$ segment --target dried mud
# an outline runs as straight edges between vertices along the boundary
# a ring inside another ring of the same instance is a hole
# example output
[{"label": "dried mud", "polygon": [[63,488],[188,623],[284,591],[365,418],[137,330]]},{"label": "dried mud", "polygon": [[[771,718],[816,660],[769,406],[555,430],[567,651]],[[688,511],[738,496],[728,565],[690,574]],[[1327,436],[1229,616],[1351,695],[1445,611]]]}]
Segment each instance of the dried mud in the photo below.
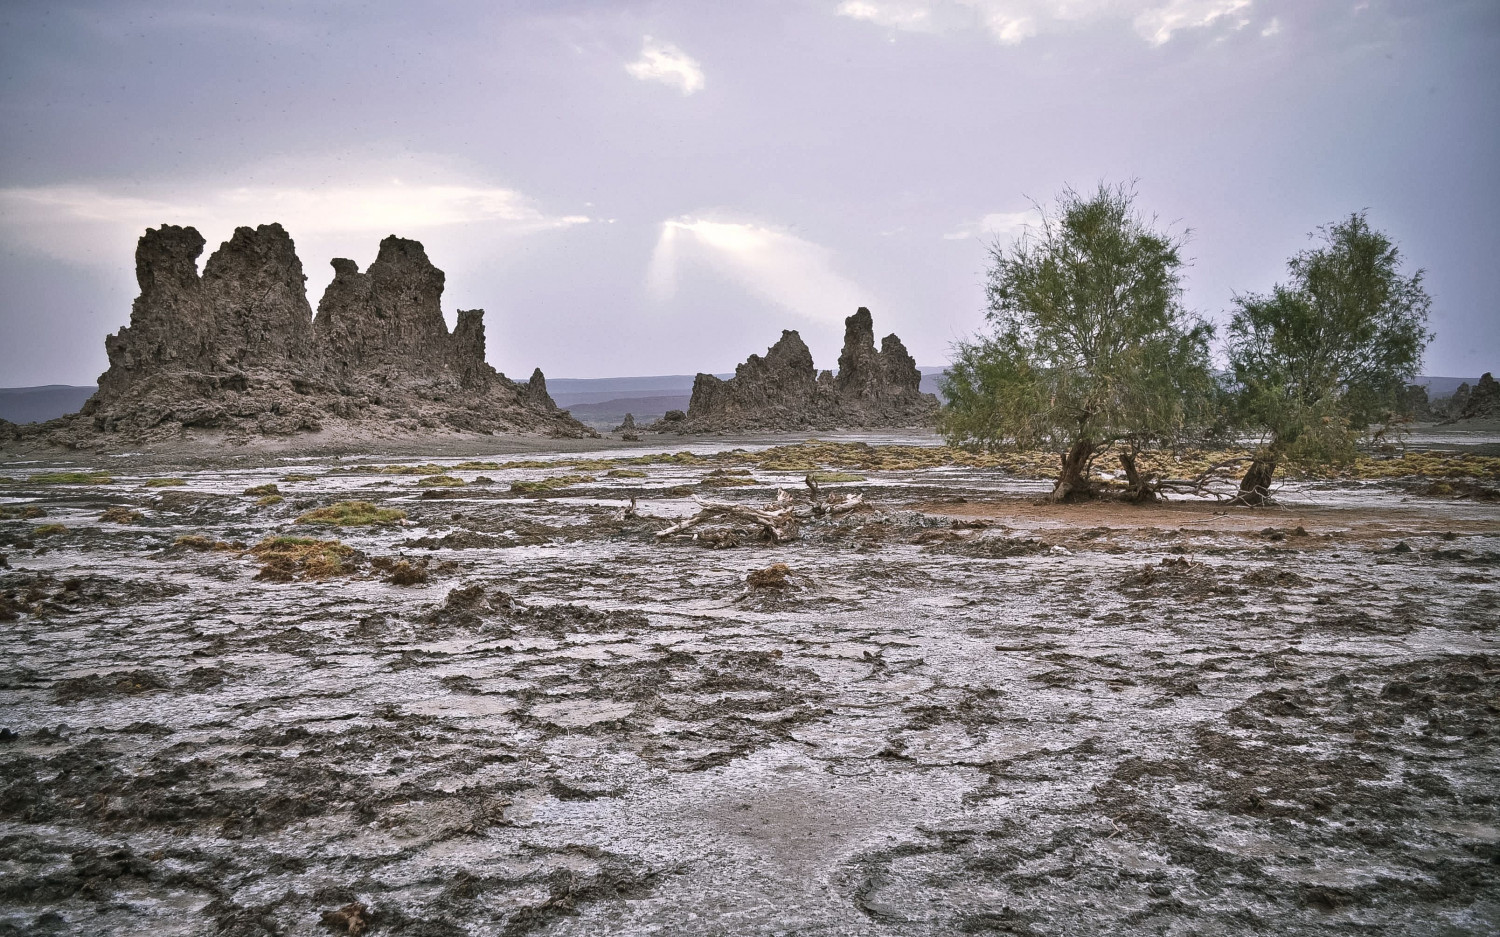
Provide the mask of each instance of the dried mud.
[{"label": "dried mud", "polygon": [[[26,478],[58,466],[11,463],[0,505],[0,934],[1084,934],[1480,934],[1500,930],[1500,651],[1500,506],[1410,495],[1401,484],[1288,483],[1279,508],[1229,511],[1210,502],[1038,507],[1047,484],[961,466],[861,471],[866,480],[826,486],[864,494],[872,509],[805,526],[793,544],[658,542],[652,534],[694,508],[678,491],[756,502],[801,484],[801,472],[751,465],[748,486],[706,487],[711,462],[668,461],[528,494],[526,484],[573,473],[566,464],[444,469],[465,484],[434,488],[365,460],[325,459],[173,472],[186,483],[164,490],[112,459],[109,484],[27,485]],[[273,568],[256,546],[277,535],[343,543],[336,563]],[[307,528],[295,518],[345,500],[406,512],[394,525]],[[275,483],[279,503],[244,492]],[[632,497],[644,518],[619,517]]]}]

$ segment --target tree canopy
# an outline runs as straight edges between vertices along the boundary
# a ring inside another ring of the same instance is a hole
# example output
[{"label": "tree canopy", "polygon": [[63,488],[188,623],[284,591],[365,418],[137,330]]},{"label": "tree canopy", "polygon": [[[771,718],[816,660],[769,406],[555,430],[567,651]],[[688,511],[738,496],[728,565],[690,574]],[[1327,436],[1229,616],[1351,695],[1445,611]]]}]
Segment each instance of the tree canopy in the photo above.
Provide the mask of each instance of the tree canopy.
[{"label": "tree canopy", "polygon": [[1363,211],[1316,231],[1321,243],[1292,257],[1288,262],[1289,280],[1268,293],[1237,296],[1228,334],[1228,354],[1233,377],[1235,406],[1240,424],[1263,433],[1262,447],[1241,485],[1240,501],[1258,504],[1266,498],[1277,463],[1288,455],[1311,461],[1333,459],[1350,454],[1357,434],[1400,408],[1405,385],[1415,374],[1430,336],[1426,328],[1430,299],[1422,285],[1423,271],[1402,275],[1399,250],[1384,233],[1371,229]]},{"label": "tree canopy", "polygon": [[941,430],[952,444],[985,447],[1042,445],[1066,450],[1053,498],[1059,500],[1088,493],[1086,467],[1097,451],[1122,442],[1122,461],[1134,484],[1134,452],[1136,447],[1173,440],[1207,417],[1213,395],[1207,348],[1211,327],[1187,313],[1181,304],[1182,239],[1158,230],[1136,212],[1131,189],[1101,185],[1091,196],[1065,189],[1052,209],[1042,209],[1041,226],[1010,245],[993,244],[987,285],[989,334],[958,344],[946,387],[949,402],[941,416]]}]

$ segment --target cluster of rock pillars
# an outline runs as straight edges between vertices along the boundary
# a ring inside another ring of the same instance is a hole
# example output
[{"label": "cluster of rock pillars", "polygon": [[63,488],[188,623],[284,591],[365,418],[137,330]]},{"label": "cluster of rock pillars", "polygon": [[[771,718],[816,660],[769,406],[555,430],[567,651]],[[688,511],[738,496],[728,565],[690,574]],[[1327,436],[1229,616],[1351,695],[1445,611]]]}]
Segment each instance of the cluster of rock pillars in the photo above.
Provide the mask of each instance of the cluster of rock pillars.
[{"label": "cluster of rock pillars", "polygon": [[[542,433],[563,438],[598,435],[553,403],[540,368],[525,383],[509,379],[486,363],[483,310],[459,310],[455,329],[449,332],[440,304],[445,278],[417,241],[391,236],[381,242],[376,260],[363,273],[351,259],[333,259],[335,274],[313,313],[307,297],[303,268],[290,235],[278,224],[239,228],[197,271],[206,240],[192,227],[167,225],[147,230],[138,242],[135,267],[141,295],[134,302],[129,326],[106,338],[109,367],[82,411],[42,424],[18,426],[0,421],[0,441],[28,436],[71,447],[89,447],[115,437],[144,442],[174,438],[192,430],[222,433],[229,440],[312,432],[344,426],[363,435]],[[906,426],[930,423],[939,406],[936,396],[919,392],[921,374],[897,336],[886,335],[877,351],[870,312],[862,307],[848,319],[838,372],[815,370],[811,354],[796,331],[786,331],[765,356],[751,355],[728,381],[698,373],[688,412],[674,411],[650,429],[688,433]]]}]

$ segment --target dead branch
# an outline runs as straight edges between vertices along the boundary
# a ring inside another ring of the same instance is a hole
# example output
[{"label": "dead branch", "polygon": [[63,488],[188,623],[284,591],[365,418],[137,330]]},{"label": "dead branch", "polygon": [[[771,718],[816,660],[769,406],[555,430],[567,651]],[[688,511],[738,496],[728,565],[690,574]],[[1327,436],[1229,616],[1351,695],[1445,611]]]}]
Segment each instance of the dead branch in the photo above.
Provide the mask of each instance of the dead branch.
[{"label": "dead branch", "polygon": [[855,495],[835,501],[824,496],[820,487],[809,477],[807,482],[811,495],[810,504],[798,505],[792,495],[784,489],[779,489],[774,503],[759,506],[735,502],[711,500],[696,495],[692,498],[698,505],[698,512],[671,525],[655,534],[658,541],[687,531],[701,524],[713,521],[739,522],[757,527],[773,542],[781,543],[797,539],[800,521],[837,516],[854,511],[865,503],[862,495]]}]

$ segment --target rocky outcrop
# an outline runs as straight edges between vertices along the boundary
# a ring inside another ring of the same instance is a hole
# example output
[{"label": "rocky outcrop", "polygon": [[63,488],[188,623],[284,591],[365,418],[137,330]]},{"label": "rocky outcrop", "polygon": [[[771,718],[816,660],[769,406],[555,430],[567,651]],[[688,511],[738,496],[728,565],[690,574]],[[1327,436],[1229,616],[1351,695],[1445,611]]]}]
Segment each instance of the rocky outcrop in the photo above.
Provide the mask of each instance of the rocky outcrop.
[{"label": "rocky outcrop", "polygon": [[936,396],[919,392],[921,376],[915,362],[896,335],[887,335],[876,350],[872,316],[863,306],[845,321],[845,335],[837,373],[816,370],[810,351],[796,331],[786,330],[765,356],[751,355],[728,380],[701,373],[695,378],[689,409],[682,418],[657,421],[652,430],[685,433],[800,430],[845,427],[892,427],[930,424],[939,406]]},{"label": "rocky outcrop", "polygon": [[8,436],[33,435],[71,446],[108,445],[110,439],[146,441],[176,437],[191,429],[217,432],[232,440],[347,427],[362,436],[393,436],[439,432],[593,434],[552,402],[539,368],[525,384],[510,381],[486,363],[483,310],[459,310],[456,328],[450,334],[440,308],[445,275],[429,261],[421,243],[393,236],[382,240],[376,260],[363,273],[351,259],[333,260],[335,275],[313,314],[307,298],[302,265],[290,236],[279,224],[240,228],[209,258],[200,277],[196,266],[206,242],[194,228],[167,225],[146,231],[137,244],[136,266],[141,293],[133,305],[130,324],[105,340],[110,366],[81,413],[24,429],[4,427]]},{"label": "rocky outcrop", "polygon": [[[1495,380],[1490,372],[1485,372],[1461,402],[1457,414],[1458,419],[1493,419],[1500,418],[1500,383]],[[1459,401],[1456,394],[1455,401]]]}]

